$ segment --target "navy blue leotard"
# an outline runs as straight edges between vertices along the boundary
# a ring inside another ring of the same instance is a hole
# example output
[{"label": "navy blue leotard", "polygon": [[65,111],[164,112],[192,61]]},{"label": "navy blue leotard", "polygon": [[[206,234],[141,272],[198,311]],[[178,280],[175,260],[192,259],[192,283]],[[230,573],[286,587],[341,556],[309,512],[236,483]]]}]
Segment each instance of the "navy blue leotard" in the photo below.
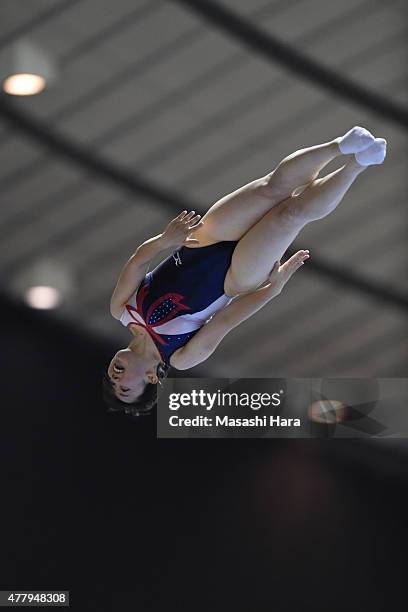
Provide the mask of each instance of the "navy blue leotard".
[{"label": "navy blue leotard", "polygon": [[168,365],[171,356],[176,350],[188,342],[215,312],[225,307],[234,298],[224,295],[224,279],[231,262],[233,252],[238,241],[222,241],[214,244],[196,248],[182,246],[176,250],[147,274],[138,288],[126,304],[120,320],[124,326],[140,325],[148,331],[161,355],[164,362]]}]

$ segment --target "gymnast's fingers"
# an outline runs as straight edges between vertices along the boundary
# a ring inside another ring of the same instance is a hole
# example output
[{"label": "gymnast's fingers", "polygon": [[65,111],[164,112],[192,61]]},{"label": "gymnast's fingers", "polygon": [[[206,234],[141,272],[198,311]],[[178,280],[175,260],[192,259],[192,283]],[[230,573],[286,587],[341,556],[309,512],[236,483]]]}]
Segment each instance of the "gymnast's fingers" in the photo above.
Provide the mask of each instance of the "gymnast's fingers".
[{"label": "gymnast's fingers", "polygon": [[182,220],[185,223],[190,222],[190,221],[195,214],[195,211],[192,211],[186,215]]},{"label": "gymnast's fingers", "polygon": [[[191,223],[193,223],[195,220],[200,218],[202,216],[198,214],[197,215],[191,216],[189,216],[188,222]],[[194,210],[193,213],[189,213],[191,214],[189,215],[194,214]]]},{"label": "gymnast's fingers", "polygon": [[304,263],[309,257],[309,251],[298,251],[286,262],[285,266],[285,270],[288,280],[292,276],[295,271],[304,264]]},{"label": "gymnast's fingers", "polygon": [[175,216],[175,220],[179,220],[183,218],[188,211],[187,210],[183,210],[176,218]]}]

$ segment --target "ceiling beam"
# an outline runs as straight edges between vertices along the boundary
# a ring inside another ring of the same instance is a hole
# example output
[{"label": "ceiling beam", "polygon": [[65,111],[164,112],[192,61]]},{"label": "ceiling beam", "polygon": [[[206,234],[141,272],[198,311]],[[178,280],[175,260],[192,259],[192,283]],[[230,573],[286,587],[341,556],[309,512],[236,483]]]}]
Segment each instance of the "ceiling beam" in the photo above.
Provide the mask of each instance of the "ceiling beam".
[{"label": "ceiling beam", "polygon": [[[22,23],[12,30],[0,38],[0,49],[5,47],[17,39],[26,35],[31,37],[35,28],[40,26],[41,27],[47,22],[61,15],[66,10],[71,10],[73,6],[83,1],[81,0],[62,0],[61,2],[55,3],[47,9],[34,15],[32,19]],[[20,6],[19,10],[21,14],[24,14],[24,8]],[[7,10],[4,6],[3,11]],[[27,14],[30,11],[26,10]]]},{"label": "ceiling beam", "polygon": [[252,50],[265,57],[275,64],[279,64],[299,77],[315,84],[319,87],[325,89],[341,98],[348,100],[406,129],[408,128],[408,110],[404,107],[382,95],[377,93],[346,77],[334,70],[315,61],[296,49],[276,38],[228,8],[212,0],[172,0],[185,6],[203,17],[213,25]]}]

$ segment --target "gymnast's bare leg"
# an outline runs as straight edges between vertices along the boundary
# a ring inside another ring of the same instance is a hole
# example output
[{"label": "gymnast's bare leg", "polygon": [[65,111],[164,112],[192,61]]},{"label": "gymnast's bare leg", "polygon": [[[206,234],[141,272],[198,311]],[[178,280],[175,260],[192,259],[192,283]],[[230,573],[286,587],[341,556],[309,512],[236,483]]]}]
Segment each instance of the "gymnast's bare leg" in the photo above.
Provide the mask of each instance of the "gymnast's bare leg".
[{"label": "gymnast's bare leg", "polygon": [[[256,289],[268,276],[274,263],[278,261],[305,225],[312,221],[325,217],[336,208],[358,175],[366,169],[368,165],[382,163],[385,156],[385,140],[376,138],[365,129],[357,126],[343,136],[322,144],[299,150],[283,159],[271,173],[244,186],[215,203],[202,218],[203,224],[194,234],[201,247],[222,240],[239,240],[225,282],[225,293],[231,296]],[[322,178],[317,178],[321,170],[336,157],[343,157],[345,164],[337,170]]]}]

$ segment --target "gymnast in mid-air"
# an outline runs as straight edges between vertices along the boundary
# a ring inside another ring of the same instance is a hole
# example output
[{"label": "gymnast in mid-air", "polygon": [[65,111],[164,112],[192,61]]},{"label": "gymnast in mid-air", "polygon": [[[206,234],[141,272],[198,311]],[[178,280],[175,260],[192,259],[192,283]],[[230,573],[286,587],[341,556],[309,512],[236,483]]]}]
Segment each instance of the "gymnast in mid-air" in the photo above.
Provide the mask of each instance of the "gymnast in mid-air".
[{"label": "gymnast in mid-air", "polygon": [[[208,359],[228,333],[254,314],[280,293],[294,273],[309,257],[309,250],[300,250],[281,265],[281,258],[302,229],[309,223],[325,217],[336,208],[358,175],[371,165],[383,163],[386,153],[386,141],[382,138],[376,138],[365,128],[355,126],[344,135],[327,142],[298,150],[284,158],[272,172],[245,185],[213,204],[202,217],[193,211],[184,210],[168,223],[163,232],[141,244],[123,267],[111,298],[110,314],[130,330],[132,338],[128,346],[118,351],[111,360],[103,381],[104,397],[111,409],[137,415],[148,413],[157,401],[157,386],[173,366],[178,370],[188,370]],[[336,157],[343,157],[343,166],[325,176],[319,177],[321,170]],[[169,249],[173,252],[148,273],[149,262],[160,253]]]}]

